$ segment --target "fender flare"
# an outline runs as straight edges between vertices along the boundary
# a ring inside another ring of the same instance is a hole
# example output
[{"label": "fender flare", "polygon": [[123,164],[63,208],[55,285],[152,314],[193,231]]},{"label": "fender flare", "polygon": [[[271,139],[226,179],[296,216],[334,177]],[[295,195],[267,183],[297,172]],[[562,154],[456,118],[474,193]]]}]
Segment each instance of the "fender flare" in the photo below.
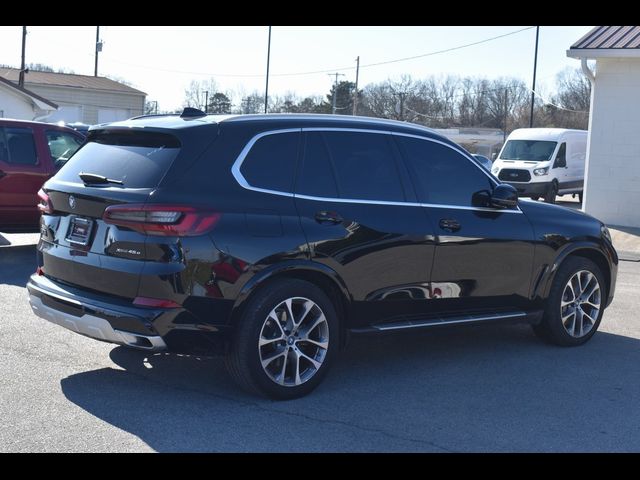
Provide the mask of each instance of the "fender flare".
[{"label": "fender flare", "polygon": [[[545,299],[548,298],[549,293],[559,267],[566,258],[575,253],[581,251],[588,251],[596,254],[603,258],[607,265],[609,272],[604,272],[608,277],[610,282],[612,266],[610,260],[598,243],[590,241],[580,241],[582,242],[570,243],[557,254],[552,264],[548,266],[538,289],[539,294]],[[608,284],[607,289],[608,291],[612,285]]]},{"label": "fender flare", "polygon": [[337,272],[330,267],[320,263],[312,261],[299,259],[301,260],[290,260],[271,265],[261,270],[245,283],[241,289],[232,308],[232,312],[236,312],[244,303],[251,294],[268,280],[280,274],[298,271],[318,273],[329,279],[336,286],[348,303],[352,302],[352,297],[344,282]]}]

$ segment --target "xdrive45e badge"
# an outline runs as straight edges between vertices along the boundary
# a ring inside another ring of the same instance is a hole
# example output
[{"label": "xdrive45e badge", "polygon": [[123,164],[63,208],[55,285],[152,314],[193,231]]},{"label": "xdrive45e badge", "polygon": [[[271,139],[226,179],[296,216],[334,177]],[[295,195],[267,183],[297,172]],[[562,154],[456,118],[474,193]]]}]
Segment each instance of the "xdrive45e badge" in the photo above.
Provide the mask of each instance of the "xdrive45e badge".
[{"label": "xdrive45e badge", "polygon": [[76,200],[74,196],[72,195],[70,195],[68,199],[69,206],[71,209],[75,209],[76,205]]},{"label": "xdrive45e badge", "polygon": [[116,253],[121,253],[133,255],[141,255],[141,252],[137,250],[131,249],[116,248]]}]

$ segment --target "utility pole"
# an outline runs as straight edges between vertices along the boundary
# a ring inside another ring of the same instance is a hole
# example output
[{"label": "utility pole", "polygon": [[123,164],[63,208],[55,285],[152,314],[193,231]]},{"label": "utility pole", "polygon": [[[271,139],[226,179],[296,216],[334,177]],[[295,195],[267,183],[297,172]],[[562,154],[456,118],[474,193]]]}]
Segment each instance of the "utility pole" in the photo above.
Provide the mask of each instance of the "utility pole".
[{"label": "utility pole", "polygon": [[353,116],[357,115],[358,92],[359,68],[359,64],[360,62],[359,55],[356,59],[356,72],[355,87],[353,103]]},{"label": "utility pole", "polygon": [[204,112],[207,113],[208,113],[208,102],[209,92],[207,89],[205,92],[205,105]]},{"label": "utility pole", "polygon": [[266,114],[268,111],[268,97],[269,77],[270,55],[271,32],[271,26],[269,26],[268,35],[268,45],[267,58],[266,77],[265,98],[264,113]]},{"label": "utility pole", "polygon": [[404,121],[404,103],[407,92],[402,91],[404,92],[399,92],[396,94],[400,97],[399,108],[399,114],[400,118],[399,119],[400,121]]},{"label": "utility pole", "polygon": [[95,59],[94,76],[97,77],[98,75],[98,58],[99,54],[102,50],[102,43],[99,38],[100,34],[100,26],[97,26],[96,29],[95,55]]},{"label": "utility pole", "polygon": [[505,143],[506,139],[507,124],[508,118],[508,88],[505,88],[504,93],[504,104],[505,108],[503,124],[503,143]]},{"label": "utility pole", "polygon": [[330,76],[334,76],[335,74],[335,80],[332,99],[332,114],[336,115],[337,106],[336,102],[337,98],[338,76],[346,76],[343,74],[341,74],[337,72],[336,73],[328,74]]},{"label": "utility pole", "polygon": [[21,62],[21,68],[19,74],[19,81],[18,83],[20,87],[24,87],[25,64],[25,55],[26,43],[27,27],[23,25],[22,30],[22,39]]},{"label": "utility pole", "polygon": [[536,26],[536,32],[535,49],[534,58],[533,79],[532,84],[531,103],[530,118],[529,127],[532,129],[533,125],[534,106],[536,83],[537,57],[538,51],[539,27],[540,26]]}]

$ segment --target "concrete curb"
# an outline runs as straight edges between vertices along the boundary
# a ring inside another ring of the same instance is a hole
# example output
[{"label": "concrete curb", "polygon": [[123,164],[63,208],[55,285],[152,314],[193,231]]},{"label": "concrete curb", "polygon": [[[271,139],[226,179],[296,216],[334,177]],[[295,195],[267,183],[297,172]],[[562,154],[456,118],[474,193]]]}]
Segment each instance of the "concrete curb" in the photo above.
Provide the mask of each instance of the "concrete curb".
[{"label": "concrete curb", "polygon": [[640,228],[623,227],[615,226],[608,226],[610,231],[613,243],[618,253],[620,260],[637,262],[640,261]]}]

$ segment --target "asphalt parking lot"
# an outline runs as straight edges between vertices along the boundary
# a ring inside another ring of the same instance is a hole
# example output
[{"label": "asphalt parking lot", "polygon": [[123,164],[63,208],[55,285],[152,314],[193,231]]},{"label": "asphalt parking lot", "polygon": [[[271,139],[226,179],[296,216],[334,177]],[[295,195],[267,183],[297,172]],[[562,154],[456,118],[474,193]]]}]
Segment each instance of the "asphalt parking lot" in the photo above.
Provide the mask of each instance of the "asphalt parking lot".
[{"label": "asphalt parking lot", "polygon": [[94,451],[98,452],[169,451],[421,451],[435,452],[502,451],[640,451],[640,323],[638,319],[640,274],[640,262],[621,262],[615,301],[605,315],[600,332],[584,347],[565,349],[542,344],[526,326],[481,326],[380,337],[357,337],[343,353],[325,382],[308,398],[279,403],[250,396],[236,389],[225,373],[221,360],[143,353],[90,340],[43,321],[30,313],[24,285],[34,268],[34,247],[0,249],[0,451]]}]

